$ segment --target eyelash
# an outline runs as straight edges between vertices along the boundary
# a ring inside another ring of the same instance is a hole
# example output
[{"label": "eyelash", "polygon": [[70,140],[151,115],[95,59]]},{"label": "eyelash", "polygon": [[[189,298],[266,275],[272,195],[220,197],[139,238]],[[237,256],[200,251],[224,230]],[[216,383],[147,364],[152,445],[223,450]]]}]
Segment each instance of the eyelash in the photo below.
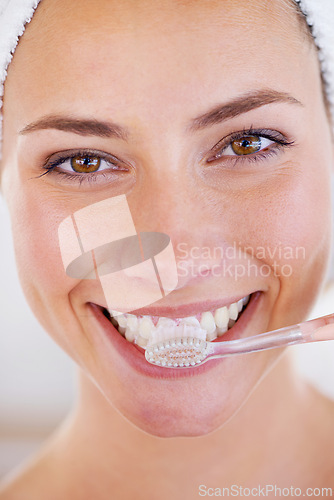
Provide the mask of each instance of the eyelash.
[{"label": "eyelash", "polygon": [[[254,163],[259,161],[263,161],[278,154],[280,150],[293,146],[296,141],[288,141],[281,133],[267,129],[257,129],[251,128],[234,133],[218,142],[211,151],[215,156],[206,160],[207,163],[220,162],[234,162],[233,167],[242,162]],[[62,153],[56,155],[56,158],[50,161],[50,156],[42,167],[46,171],[38,177],[42,177],[45,175],[57,175],[71,182],[79,182],[80,186],[84,182],[92,182],[96,181],[98,176],[107,177],[103,170],[90,173],[67,173],[56,170],[59,166],[76,157],[85,156],[96,157],[108,163],[111,169],[115,171],[126,171],[126,168],[118,167],[114,162],[120,161],[117,158],[103,153],[99,151],[89,150],[77,150],[68,154]],[[224,151],[235,141],[246,136],[254,136],[264,138],[274,142],[274,145],[268,146],[264,149],[252,154],[246,155],[223,155]]]},{"label": "eyelash", "polygon": [[63,172],[56,170],[60,166],[70,160],[77,157],[93,157],[105,161],[113,171],[123,172],[129,169],[115,165],[118,160],[116,157],[102,153],[101,151],[91,150],[76,150],[70,153],[59,153],[54,159],[50,161],[50,156],[45,162],[42,167],[46,171],[37,177],[42,177],[46,175],[57,175],[68,181],[77,182],[81,185],[84,182],[92,182],[96,181],[98,176],[102,177],[106,177],[105,170],[88,173],[73,173]]},{"label": "eyelash", "polygon": [[[248,129],[243,129],[242,131],[234,133],[226,137],[217,143],[211,151],[212,151],[216,157],[207,159],[207,163],[220,162],[218,161],[228,162],[232,162],[234,163],[233,167],[240,163],[248,162],[249,163],[254,163],[258,161],[263,161],[273,156],[276,156],[282,148],[287,148],[295,145],[295,141],[289,141],[279,132],[267,129],[255,129],[251,127]],[[274,142],[276,144],[268,146],[256,153],[245,155],[238,155],[224,156],[222,153],[235,141],[246,136],[254,136],[267,139]]]}]

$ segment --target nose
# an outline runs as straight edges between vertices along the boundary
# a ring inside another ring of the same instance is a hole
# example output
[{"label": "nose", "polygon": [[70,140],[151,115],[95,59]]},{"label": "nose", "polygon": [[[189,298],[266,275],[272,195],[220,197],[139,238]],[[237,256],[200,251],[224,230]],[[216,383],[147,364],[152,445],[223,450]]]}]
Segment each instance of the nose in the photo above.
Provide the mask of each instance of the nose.
[{"label": "nose", "polygon": [[[184,287],[198,281],[199,272],[204,280],[216,267],[221,265],[221,253],[209,250],[218,247],[225,247],[229,242],[224,240],[224,227],[225,221],[216,214],[217,201],[221,204],[225,202],[210,194],[202,183],[186,172],[173,171],[168,175],[165,170],[161,175],[152,175],[127,197],[137,231],[152,231],[167,234],[172,241],[178,274],[178,283],[176,289]],[[168,276],[170,262],[167,258],[160,262],[160,270]],[[208,249],[204,253],[202,249]]]}]

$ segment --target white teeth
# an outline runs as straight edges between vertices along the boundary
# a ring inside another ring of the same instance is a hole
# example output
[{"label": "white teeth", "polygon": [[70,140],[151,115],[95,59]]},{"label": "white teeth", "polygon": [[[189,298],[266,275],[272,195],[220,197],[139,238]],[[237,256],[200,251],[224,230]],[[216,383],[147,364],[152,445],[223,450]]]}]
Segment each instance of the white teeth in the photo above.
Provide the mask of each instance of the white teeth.
[{"label": "white teeth", "polygon": [[223,329],[223,328],[227,327],[229,319],[229,314],[228,310],[226,306],[223,307],[216,310],[214,319],[216,324],[219,329]]},{"label": "white teeth", "polygon": [[149,339],[154,326],[152,319],[148,316],[144,316],[140,321],[139,328],[139,332],[140,336],[146,339]]},{"label": "white teeth", "polygon": [[125,335],[126,340],[130,341],[128,342],[133,342],[135,339],[135,331],[131,330],[130,328],[126,328]]},{"label": "white teeth", "polygon": [[139,335],[136,339],[136,341],[137,345],[138,345],[143,348],[147,347],[148,339],[144,338],[143,337]]},{"label": "white teeth", "polygon": [[174,326],[175,322],[170,318],[162,317],[160,317],[157,324],[157,327],[167,327]]},{"label": "white teeth", "polygon": [[201,317],[200,326],[204,329],[206,330],[209,335],[214,333],[216,329],[216,325],[214,319],[214,318],[211,312],[204,312]]},{"label": "white teeth", "polygon": [[217,326],[217,336],[220,337],[225,333],[228,331],[228,326],[227,326],[223,328],[218,328]]},{"label": "white teeth", "polygon": [[135,331],[137,330],[138,326],[138,320],[137,316],[136,316],[132,314],[128,314],[127,317],[127,326],[130,330]]},{"label": "white teeth", "polygon": [[235,323],[235,320],[230,319],[229,321],[228,328],[229,329],[233,327]]},{"label": "white teeth", "polygon": [[142,347],[146,347],[148,340],[152,338],[159,327],[174,329],[174,326],[178,324],[192,327],[201,328],[206,331],[206,341],[211,341],[218,337],[220,337],[232,327],[238,318],[241,311],[248,304],[250,296],[247,296],[237,302],[230,305],[219,308],[213,313],[209,311],[203,312],[200,316],[200,321],[194,316],[175,319],[164,317],[159,318],[156,326],[154,326],[151,316],[138,317],[133,314],[124,314],[117,311],[110,311],[111,321],[118,329],[121,334],[130,342],[135,342]]},{"label": "white teeth", "polygon": [[236,320],[238,317],[238,308],[237,303],[234,303],[229,306],[229,316],[231,320]]},{"label": "white teeth", "polygon": [[193,316],[189,317],[186,317],[181,319],[180,324],[184,324],[192,326],[199,327],[200,325],[200,323],[198,319]]},{"label": "white teeth", "polygon": [[122,314],[118,314],[115,318],[119,325],[120,326],[124,328],[126,328],[127,324],[127,320],[125,316]]},{"label": "white teeth", "polygon": [[216,339],[217,337],[217,331],[216,328],[213,332],[209,333],[206,334],[206,341],[210,342]]}]

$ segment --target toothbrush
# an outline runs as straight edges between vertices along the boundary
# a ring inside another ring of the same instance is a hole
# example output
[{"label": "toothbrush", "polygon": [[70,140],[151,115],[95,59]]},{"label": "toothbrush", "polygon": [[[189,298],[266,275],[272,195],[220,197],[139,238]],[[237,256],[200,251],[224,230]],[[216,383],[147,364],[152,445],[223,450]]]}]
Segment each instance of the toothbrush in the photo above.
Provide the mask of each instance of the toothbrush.
[{"label": "toothbrush", "polygon": [[173,368],[179,368],[193,366],[199,366],[212,359],[259,351],[304,343],[319,341],[334,340],[334,327],[327,327],[334,322],[334,314],[326,316],[291,326],[253,336],[230,341],[212,342],[206,341],[206,331],[198,327],[185,324],[168,327],[159,327],[155,333],[154,337],[149,340],[145,353],[146,360],[152,364]]}]

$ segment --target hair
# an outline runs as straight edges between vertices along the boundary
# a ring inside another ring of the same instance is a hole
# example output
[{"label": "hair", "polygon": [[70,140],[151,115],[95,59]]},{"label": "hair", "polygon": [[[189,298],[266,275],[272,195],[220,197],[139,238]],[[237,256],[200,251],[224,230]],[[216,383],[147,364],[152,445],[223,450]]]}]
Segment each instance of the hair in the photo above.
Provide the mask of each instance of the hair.
[{"label": "hair", "polygon": [[[288,0],[288,7],[291,7],[296,15],[303,35],[305,38],[306,42],[310,43],[315,49],[319,54],[319,47],[317,46],[315,38],[313,34],[312,27],[308,24],[306,15],[297,4],[295,0]],[[323,72],[320,65],[320,61],[318,57],[319,63],[319,68],[321,80],[322,92],[325,108],[327,116],[329,122],[332,127],[334,126],[332,113],[331,112],[331,107],[328,95],[327,88],[327,83]]]}]

